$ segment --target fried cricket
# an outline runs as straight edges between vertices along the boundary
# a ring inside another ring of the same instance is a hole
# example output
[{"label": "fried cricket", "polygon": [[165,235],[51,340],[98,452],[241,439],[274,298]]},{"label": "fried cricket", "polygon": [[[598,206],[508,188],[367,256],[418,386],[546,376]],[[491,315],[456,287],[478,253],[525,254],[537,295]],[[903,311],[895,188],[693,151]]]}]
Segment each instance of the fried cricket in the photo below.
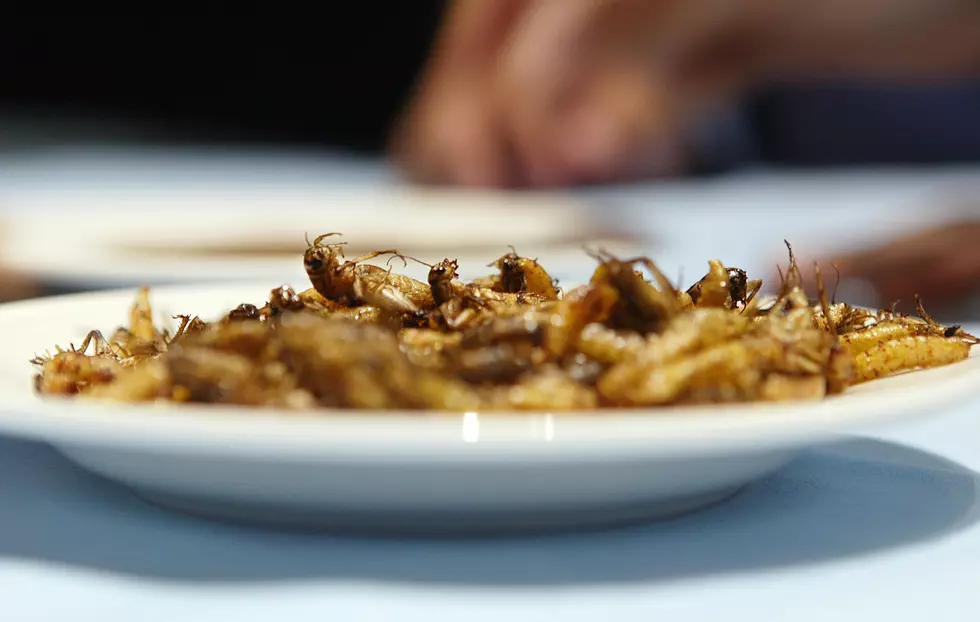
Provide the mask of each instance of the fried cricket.
[{"label": "fried cricket", "polygon": [[[448,258],[430,263],[385,249],[347,260],[334,232],[308,240],[302,261],[310,282],[305,290],[283,285],[270,290],[267,301],[244,302],[210,323],[191,315],[179,316],[172,334],[155,321],[147,288],[139,289],[126,325],[108,334],[93,329],[75,346],[35,357],[37,393],[99,400],[228,403],[293,410],[314,409],[484,411],[544,410],[561,411],[749,401],[817,400],[843,392],[850,386],[898,373],[956,363],[968,357],[978,339],[956,326],[945,326],[934,320],[917,300],[917,316],[856,308],[827,295],[819,268],[815,270],[819,297],[811,301],[802,288],[803,279],[791,246],[777,296],[760,297],[761,282],[719,260],[708,261],[708,273],[687,289],[670,282],[651,258],[621,259],[603,251],[592,254],[598,265],[587,284],[562,292],[541,264],[512,250],[492,263],[498,273],[466,283],[459,278],[458,260]],[[409,258],[429,268],[426,283],[396,273],[395,259],[407,267]],[[387,266],[365,263],[388,255]]]}]

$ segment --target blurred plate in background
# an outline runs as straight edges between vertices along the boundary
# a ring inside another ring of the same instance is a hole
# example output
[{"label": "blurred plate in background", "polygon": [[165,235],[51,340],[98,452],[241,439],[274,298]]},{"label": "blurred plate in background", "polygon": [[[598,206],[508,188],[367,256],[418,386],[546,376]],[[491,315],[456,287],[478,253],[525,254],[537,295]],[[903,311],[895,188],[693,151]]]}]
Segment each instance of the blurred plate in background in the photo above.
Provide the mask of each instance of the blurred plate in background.
[{"label": "blurred plate in background", "polygon": [[[348,258],[370,250],[395,249],[429,263],[451,256],[459,259],[464,278],[487,273],[486,264],[506,252],[510,244],[523,254],[539,258],[559,279],[583,278],[595,265],[582,246],[599,247],[625,254],[639,252],[641,245],[627,233],[606,228],[601,211],[581,201],[552,194],[480,192],[389,187],[385,188],[276,189],[229,192],[206,189],[145,193],[83,192],[25,200],[5,216],[0,264],[6,269],[35,277],[45,283],[81,289],[142,284],[244,280],[293,281],[304,278],[301,259],[307,233],[311,239],[325,232],[343,232]],[[406,271],[413,274],[425,268],[417,266]]]}]

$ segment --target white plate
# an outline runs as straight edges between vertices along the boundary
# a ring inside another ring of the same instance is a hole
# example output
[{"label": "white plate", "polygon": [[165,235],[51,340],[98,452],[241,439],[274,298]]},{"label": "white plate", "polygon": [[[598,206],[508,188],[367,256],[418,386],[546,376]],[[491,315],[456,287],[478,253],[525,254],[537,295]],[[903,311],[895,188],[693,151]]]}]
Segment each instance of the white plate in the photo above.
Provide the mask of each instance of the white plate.
[{"label": "white plate", "polygon": [[[110,329],[124,322],[134,292],[122,291],[37,300],[0,306],[0,324],[8,328],[0,362],[0,432],[48,441],[86,469],[122,483],[155,502],[208,515],[342,528],[418,530],[498,529],[602,523],[670,515],[726,498],[745,484],[786,464],[801,449],[868,426],[938,411],[975,393],[980,377],[980,357],[956,365],[885,379],[823,402],[566,414],[540,412],[527,414],[331,412],[299,415],[234,407],[154,405],[85,405],[64,400],[41,400],[32,392],[32,369],[26,360],[49,345],[77,340],[91,328]],[[159,317],[191,311],[213,318],[243,301],[264,301],[267,286],[233,286],[159,288],[152,295]]]},{"label": "white plate", "polygon": [[152,283],[254,281],[271,282],[301,278],[304,236],[337,231],[345,233],[349,256],[368,250],[395,248],[429,262],[456,256],[469,276],[478,276],[488,263],[508,251],[508,244],[553,266],[563,267],[559,279],[583,278],[592,264],[582,245],[602,246],[626,255],[639,251],[626,233],[610,231],[607,217],[581,202],[556,194],[521,192],[485,192],[401,187],[349,188],[338,186],[291,189],[275,186],[262,190],[217,191],[204,188],[164,188],[142,192],[78,191],[20,198],[6,210],[0,230],[0,266],[37,277],[49,283],[87,289]]}]

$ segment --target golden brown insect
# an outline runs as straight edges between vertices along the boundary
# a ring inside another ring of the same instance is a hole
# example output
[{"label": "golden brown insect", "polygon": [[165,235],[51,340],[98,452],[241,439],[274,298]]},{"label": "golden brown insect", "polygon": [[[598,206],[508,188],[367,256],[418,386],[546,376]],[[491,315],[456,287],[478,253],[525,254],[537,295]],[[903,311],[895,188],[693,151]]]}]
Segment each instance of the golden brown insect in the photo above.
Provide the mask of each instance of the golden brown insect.
[{"label": "golden brown insect", "polygon": [[409,312],[409,304],[417,310],[431,307],[433,303],[429,288],[421,282],[363,262],[385,255],[401,256],[393,249],[366,253],[352,260],[346,260],[343,251],[343,242],[324,244],[323,239],[341,234],[335,232],[317,236],[304,252],[304,266],[313,288],[325,298],[349,306],[367,303],[387,309],[393,312]]},{"label": "golden brown insect", "polygon": [[634,331],[616,330],[599,323],[592,323],[584,327],[580,334],[578,347],[579,351],[593,359],[608,365],[635,358],[642,349],[647,345],[647,341],[643,335]]},{"label": "golden brown insect", "polygon": [[[179,342],[188,335],[209,329],[208,324],[196,316],[183,315],[179,315],[175,317],[180,322],[177,330],[173,336],[167,340],[168,347]],[[250,306],[255,309],[254,305]]]},{"label": "golden brown insect", "polygon": [[484,399],[493,410],[579,411],[590,410],[598,406],[598,395],[592,386],[584,386],[564,370],[548,364],[523,375],[516,383],[490,387],[486,391]]},{"label": "golden brown insect", "polygon": [[[745,344],[737,339],[752,328],[752,322],[743,316],[724,309],[706,308],[681,315],[671,320],[662,333],[649,335],[645,338],[636,334],[611,332],[606,329],[594,329],[583,332],[583,349],[593,357],[614,364],[600,381],[600,390],[609,400],[615,400],[615,394],[633,395],[632,391],[641,389],[646,378],[659,369],[665,369],[695,357],[701,352],[730,343]],[[637,393],[629,399],[645,403],[649,400],[671,399],[686,387],[687,379],[671,389],[665,388],[667,398],[653,398],[650,393]],[[742,354],[741,349],[721,351]],[[697,367],[692,373],[711,373],[710,371],[696,372]]]},{"label": "golden brown insect", "polygon": [[472,348],[458,348],[449,352],[451,367],[455,375],[467,382],[476,384],[512,382],[544,360],[544,355],[538,347],[528,341],[510,341]]},{"label": "golden brown insect", "polygon": [[515,249],[511,246],[511,252],[500,257],[490,265],[497,268],[500,272],[496,284],[492,289],[511,294],[529,293],[539,297],[543,300],[556,300],[560,297],[556,282],[536,260],[518,255]]},{"label": "golden brown insect", "polygon": [[854,357],[855,381],[861,382],[906,370],[944,365],[967,358],[972,347],[978,343],[978,339],[962,330],[959,326],[944,326],[932,318],[925,310],[921,301],[917,297],[916,302],[919,318],[908,317],[888,311],[877,314],[874,321],[856,330],[844,333],[840,337],[841,346]]},{"label": "golden brown insect", "polygon": [[599,361],[591,358],[586,354],[578,352],[562,360],[560,364],[562,371],[571,379],[580,384],[593,388],[598,380],[599,376],[605,371],[605,365]]},{"label": "golden brown insect", "polygon": [[724,307],[729,309],[744,308],[751,303],[762,287],[762,280],[749,281],[745,271],[738,268],[726,267],[718,260],[711,260],[709,264],[710,270],[704,277],[688,289],[686,293],[691,299],[695,306],[702,307]]},{"label": "golden brown insect", "polygon": [[720,393],[710,401],[737,401],[749,396],[761,379],[761,370],[748,343],[740,341],[731,341],[715,345],[667,364],[655,365],[631,362],[618,365],[599,379],[598,389],[605,401],[611,404],[623,406],[657,405],[677,400],[687,392],[717,387]]},{"label": "golden brown insect", "polygon": [[270,316],[274,317],[288,311],[301,311],[305,309],[306,305],[292,287],[288,285],[283,285],[272,290],[266,308]]},{"label": "golden brown insect", "polygon": [[439,306],[463,294],[464,288],[463,284],[458,281],[458,263],[456,259],[451,260],[447,258],[433,265],[423,264],[430,268],[427,278],[435,305]]},{"label": "golden brown insect", "polygon": [[[601,251],[594,255],[600,263],[589,282],[594,285],[605,284],[617,293],[617,301],[611,314],[610,321],[611,327],[633,330],[643,333],[658,332],[668,320],[681,310],[677,291],[667,278],[649,258],[643,257],[622,260]],[[647,267],[660,287],[659,289],[644,279],[642,274],[635,271],[633,266],[638,263]]]},{"label": "golden brown insect", "polygon": [[446,352],[459,346],[463,334],[458,332],[450,333],[424,328],[403,328],[398,335],[401,349],[410,359],[415,364],[429,369],[442,370],[447,368],[447,359]]},{"label": "golden brown insect", "polygon": [[226,315],[226,321],[236,321],[259,320],[263,317],[258,307],[253,304],[247,303],[242,303]]},{"label": "golden brown insect", "polygon": [[475,283],[464,284],[458,281],[458,264],[456,260],[446,259],[436,264],[431,265],[413,258],[413,260],[429,267],[428,280],[436,306],[429,316],[429,325],[434,328],[455,331],[477,326],[497,316],[522,312],[524,308],[545,301],[539,296],[526,292],[514,293],[498,291],[489,287],[487,283]]},{"label": "golden brown insect", "polygon": [[[394,283],[394,276],[389,265],[388,271],[384,271],[383,278],[376,270],[381,270],[372,266],[356,266],[353,281],[353,290],[356,297],[360,302],[378,307],[394,314],[405,314],[411,316],[418,316],[423,309]],[[396,254],[389,262],[396,257],[401,257],[404,263],[405,258]],[[368,268],[375,268],[375,270],[366,270]],[[411,289],[417,289],[412,284]],[[404,279],[407,277],[398,277]]]},{"label": "golden brown insect", "polygon": [[140,288],[135,302],[131,308],[130,317],[130,333],[136,338],[146,342],[154,342],[159,338],[159,334],[155,329],[152,317],[152,312],[149,300],[149,289],[145,286]]},{"label": "golden brown insect", "polygon": [[946,365],[966,359],[969,355],[970,349],[977,342],[959,338],[948,338],[926,335],[918,335],[886,340],[854,356],[855,366],[855,382],[862,382],[893,374],[901,371]]},{"label": "golden brown insect", "polygon": [[34,359],[41,369],[34,379],[36,389],[40,394],[55,395],[72,395],[84,392],[97,385],[110,384],[124,368],[117,359],[110,356],[90,355],[69,351],[62,351],[51,357]]},{"label": "golden brown insect", "polygon": [[392,251],[372,252],[349,261],[344,258],[343,247],[347,242],[338,242],[324,245],[323,241],[330,237],[342,235],[338,232],[330,232],[316,237],[311,244],[307,238],[307,248],[304,253],[303,262],[306,273],[314,289],[327,299],[333,300],[349,305],[355,304],[353,293],[352,273],[347,279],[341,277],[340,270],[345,263],[355,265],[362,261],[366,261]]},{"label": "golden brown insect", "polygon": [[490,312],[483,321],[466,328],[461,342],[464,347],[482,347],[503,342],[520,341],[542,348],[541,356],[550,360],[562,360],[573,353],[578,348],[580,334],[588,324],[605,320],[615,302],[615,295],[608,286],[602,284],[588,288],[584,294],[562,300],[545,302],[537,306],[523,307],[512,307],[513,313]]}]

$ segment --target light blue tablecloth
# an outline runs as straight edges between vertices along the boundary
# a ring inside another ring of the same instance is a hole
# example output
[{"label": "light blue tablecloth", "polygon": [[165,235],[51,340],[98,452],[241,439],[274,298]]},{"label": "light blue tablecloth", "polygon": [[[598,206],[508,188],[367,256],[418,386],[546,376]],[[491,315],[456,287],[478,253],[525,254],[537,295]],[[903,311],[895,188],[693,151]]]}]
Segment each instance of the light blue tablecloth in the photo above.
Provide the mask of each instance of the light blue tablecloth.
[{"label": "light blue tablecloth", "polygon": [[[165,512],[140,502],[124,490],[81,472],[46,446],[0,437],[0,620],[134,621],[251,620],[561,620],[565,622],[609,620],[835,620],[976,620],[979,610],[980,534],[977,507],[980,460],[980,399],[940,416],[806,453],[794,464],[723,505],[669,522],[612,531],[486,541],[362,539],[278,532],[208,522]],[[950,185],[980,180],[975,170],[922,172],[884,171],[825,176],[775,175],[763,172],[696,184],[643,185],[587,193],[658,239],[651,250],[667,269],[685,268],[694,277],[709,256],[759,272],[784,257],[781,239],[791,237],[799,248],[827,242],[845,245],[936,217],[918,203]],[[0,195],[13,199],[52,183],[179,183],[206,178],[208,162],[127,156],[128,170],[116,154],[77,153],[0,165]],[[269,160],[241,158],[210,163],[231,179],[316,181],[317,177],[358,183],[392,183],[390,171],[374,163]]]},{"label": "light blue tablecloth", "polygon": [[78,470],[48,447],[0,438],[0,617],[5,620],[234,620],[319,619],[344,620],[652,620],[672,615],[687,620],[781,619],[798,621],[855,620],[975,620],[980,604],[974,582],[980,562],[977,490],[980,465],[980,402],[945,416],[874,438],[862,438],[810,452],[768,480],[757,483],[726,504],[668,522],[611,531],[513,539],[423,541],[334,537],[328,535],[285,533],[214,523],[170,513],[144,504],[125,491]]}]

